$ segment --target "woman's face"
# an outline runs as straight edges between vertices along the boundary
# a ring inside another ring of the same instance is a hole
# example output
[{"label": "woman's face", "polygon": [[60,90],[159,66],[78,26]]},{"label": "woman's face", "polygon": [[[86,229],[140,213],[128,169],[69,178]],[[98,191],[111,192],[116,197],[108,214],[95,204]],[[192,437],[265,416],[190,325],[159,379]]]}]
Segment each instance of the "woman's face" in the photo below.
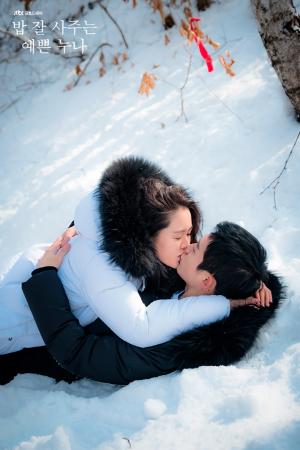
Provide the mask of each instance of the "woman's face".
[{"label": "woman's face", "polygon": [[189,209],[185,207],[180,207],[175,211],[170,214],[170,221],[168,227],[161,229],[154,239],[154,245],[158,259],[167,266],[176,269],[180,261],[181,256],[189,245],[191,240],[192,222],[191,214]]}]

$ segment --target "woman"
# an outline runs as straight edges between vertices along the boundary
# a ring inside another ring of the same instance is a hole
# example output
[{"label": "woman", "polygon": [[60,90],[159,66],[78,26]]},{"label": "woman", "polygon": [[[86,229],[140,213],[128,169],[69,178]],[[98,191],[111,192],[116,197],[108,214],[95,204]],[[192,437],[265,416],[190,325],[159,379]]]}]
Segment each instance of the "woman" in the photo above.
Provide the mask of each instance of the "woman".
[{"label": "woman", "polygon": [[[137,291],[145,286],[155,289],[157,296],[169,296],[183,284],[175,273],[181,257],[191,241],[195,242],[200,223],[200,211],[185,189],[175,184],[156,166],[142,159],[130,157],[113,163],[106,171],[95,193],[87,196],[79,205],[75,214],[75,224],[78,234],[72,241],[72,248],[64,260],[59,273],[74,313],[84,327],[100,317],[119,337],[132,344],[144,347],[166,342],[175,336],[196,326],[210,323],[229,315],[229,301],[223,296],[210,296],[205,303],[194,297],[186,299],[184,303],[171,300],[156,301],[145,307]],[[21,290],[20,283],[29,277],[42,250],[34,249],[16,264],[8,274],[0,289],[1,306],[0,323],[0,354],[5,354],[26,348],[43,345],[43,340],[28,308]]]}]

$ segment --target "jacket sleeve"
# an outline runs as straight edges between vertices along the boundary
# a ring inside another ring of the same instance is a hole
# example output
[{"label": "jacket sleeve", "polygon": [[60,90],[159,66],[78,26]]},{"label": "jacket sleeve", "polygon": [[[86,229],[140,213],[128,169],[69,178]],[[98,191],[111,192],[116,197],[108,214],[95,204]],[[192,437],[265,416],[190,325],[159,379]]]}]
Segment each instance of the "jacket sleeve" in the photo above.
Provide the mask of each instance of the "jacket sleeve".
[{"label": "jacket sleeve", "polygon": [[181,300],[171,299],[156,300],[146,307],[142,301],[139,293],[134,285],[129,281],[118,287],[116,287],[99,292],[94,292],[87,297],[90,305],[97,316],[101,318],[112,331],[122,339],[131,344],[143,348],[167,342],[176,336],[195,327],[206,325],[221,319],[229,315],[230,309],[230,303],[224,296],[209,296],[189,297]]},{"label": "jacket sleeve", "polygon": [[135,285],[127,279],[123,271],[118,267],[111,265],[104,259],[104,255],[96,254],[85,267],[81,282],[84,298],[97,316],[120,338],[133,345],[144,348],[167,342],[176,336],[195,327],[206,325],[228,316],[230,311],[230,302],[224,296],[216,295],[190,297],[179,300],[175,299],[166,299],[153,301],[149,306],[145,306]]},{"label": "jacket sleeve", "polygon": [[174,371],[176,367],[172,355],[172,351],[168,343],[144,349],[138,348],[123,341],[116,336],[99,336],[86,334],[83,328],[72,313],[62,284],[55,270],[49,270],[36,271],[28,281],[22,284],[23,291],[40,332],[50,352],[57,362],[72,373],[99,381],[117,384],[127,384],[134,380],[154,377]]}]

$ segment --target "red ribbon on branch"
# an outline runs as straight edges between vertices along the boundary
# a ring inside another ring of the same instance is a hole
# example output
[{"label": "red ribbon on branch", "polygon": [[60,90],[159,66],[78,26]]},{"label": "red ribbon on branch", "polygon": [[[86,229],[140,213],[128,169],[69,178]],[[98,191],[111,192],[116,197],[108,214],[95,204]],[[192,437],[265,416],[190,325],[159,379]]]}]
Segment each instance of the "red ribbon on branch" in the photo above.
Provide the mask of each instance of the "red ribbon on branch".
[{"label": "red ribbon on branch", "polygon": [[199,22],[200,20],[199,18],[191,17],[190,17],[189,21],[191,29],[194,33],[194,39],[199,49],[201,55],[205,61],[207,66],[208,72],[212,72],[214,70],[213,65],[212,58],[211,56],[206,49],[202,41],[196,33],[195,31],[194,22]]}]

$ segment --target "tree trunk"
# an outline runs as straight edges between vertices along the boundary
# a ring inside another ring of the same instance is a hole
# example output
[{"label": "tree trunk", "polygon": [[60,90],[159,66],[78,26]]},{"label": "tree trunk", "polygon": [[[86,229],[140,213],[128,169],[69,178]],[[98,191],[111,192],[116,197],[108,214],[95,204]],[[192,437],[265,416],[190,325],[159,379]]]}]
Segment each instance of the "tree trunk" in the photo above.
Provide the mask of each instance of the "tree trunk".
[{"label": "tree trunk", "polygon": [[259,31],[264,44],[272,64],[278,76],[287,95],[295,109],[297,120],[300,121],[300,17],[297,13],[293,4],[292,0],[250,0],[259,24]]}]

